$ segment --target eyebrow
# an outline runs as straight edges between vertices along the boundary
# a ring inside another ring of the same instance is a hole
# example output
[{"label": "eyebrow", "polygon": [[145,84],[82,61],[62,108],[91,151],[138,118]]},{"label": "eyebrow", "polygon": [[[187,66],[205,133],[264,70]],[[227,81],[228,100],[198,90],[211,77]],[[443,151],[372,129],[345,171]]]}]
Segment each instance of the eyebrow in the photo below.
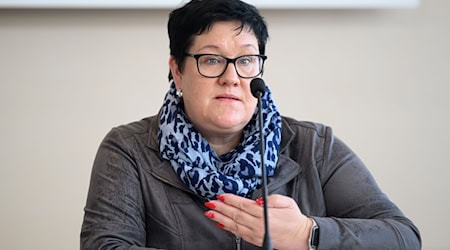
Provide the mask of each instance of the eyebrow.
[{"label": "eyebrow", "polygon": [[198,50],[200,51],[206,49],[220,49],[220,47],[219,46],[211,45],[207,45],[202,47]]},{"label": "eyebrow", "polygon": [[[213,45],[207,45],[202,47],[197,51],[201,51],[205,49],[215,49],[219,50],[220,48],[219,46]],[[244,45],[240,47],[245,48],[249,48],[247,47],[253,48],[258,51],[257,47],[252,44],[244,44]]]}]

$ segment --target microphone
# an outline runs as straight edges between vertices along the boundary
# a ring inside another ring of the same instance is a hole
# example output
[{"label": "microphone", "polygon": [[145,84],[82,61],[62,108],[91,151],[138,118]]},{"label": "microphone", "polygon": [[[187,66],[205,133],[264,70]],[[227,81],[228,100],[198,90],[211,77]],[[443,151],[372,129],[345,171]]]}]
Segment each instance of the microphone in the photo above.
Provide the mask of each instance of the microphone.
[{"label": "microphone", "polygon": [[258,105],[260,104],[260,100],[259,97],[264,95],[265,91],[265,85],[264,81],[260,78],[255,78],[250,82],[250,86],[252,95],[256,98],[258,98]]},{"label": "microphone", "polygon": [[251,92],[254,97],[258,99],[258,105],[259,127],[260,149],[261,160],[262,178],[262,187],[263,201],[264,219],[264,223],[265,233],[263,243],[263,249],[272,250],[272,244],[269,231],[268,213],[267,202],[268,191],[267,186],[267,178],[266,169],[264,161],[264,151],[265,153],[264,144],[263,128],[262,105],[262,97],[265,92],[265,85],[264,81],[260,78],[254,78],[250,83]]}]

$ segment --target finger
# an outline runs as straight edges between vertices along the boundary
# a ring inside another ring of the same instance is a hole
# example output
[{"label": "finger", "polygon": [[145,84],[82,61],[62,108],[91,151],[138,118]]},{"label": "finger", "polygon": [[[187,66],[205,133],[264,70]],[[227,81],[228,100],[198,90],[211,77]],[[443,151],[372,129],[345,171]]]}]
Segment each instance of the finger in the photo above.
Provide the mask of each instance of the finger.
[{"label": "finger", "polygon": [[[296,203],[292,198],[285,196],[277,194],[274,194],[267,197],[267,207],[270,208],[288,208],[294,206],[296,206]],[[256,202],[261,206],[263,205],[263,201],[262,197],[260,198],[258,198]]]},{"label": "finger", "polygon": [[[258,218],[262,217],[263,213],[262,208],[253,200],[242,197],[232,194],[223,194],[218,196],[218,199],[224,204],[218,203],[216,210],[228,215],[230,215],[233,219],[232,212],[236,213],[236,209],[239,211],[243,211],[246,213]],[[223,204],[227,205],[228,206],[223,206]]]},{"label": "finger", "polygon": [[255,201],[231,194],[226,195],[220,195],[216,201],[210,201],[205,203],[205,206],[212,210],[205,212],[205,214],[208,218],[221,224],[224,229],[239,235],[246,235],[259,230],[263,224],[262,220],[263,216],[263,208],[257,205]]},{"label": "finger", "polygon": [[217,222],[216,226],[224,230],[226,230],[232,232],[232,233],[237,235],[242,236],[250,234],[255,230],[252,227],[257,223],[251,223],[247,224],[242,222],[246,220],[244,219],[243,219],[236,221],[229,217],[219,212],[212,210],[205,212],[206,216],[213,221]]},{"label": "finger", "polygon": [[[248,242],[260,246],[264,235],[264,226],[262,218],[257,218],[251,215],[242,212],[241,217],[237,218],[231,218],[217,211],[213,210],[205,211],[205,216],[217,223],[216,226],[221,229],[228,231],[235,235],[240,236]],[[237,210],[237,208],[233,208]]]},{"label": "finger", "polygon": [[251,200],[241,197],[233,195],[222,195],[216,200],[203,203],[207,208],[211,209],[208,214],[204,214],[213,217],[217,214],[220,214],[228,218],[233,221],[238,222],[244,223],[248,222],[252,222],[256,219],[262,218],[263,214],[262,208],[257,205],[255,201]]}]

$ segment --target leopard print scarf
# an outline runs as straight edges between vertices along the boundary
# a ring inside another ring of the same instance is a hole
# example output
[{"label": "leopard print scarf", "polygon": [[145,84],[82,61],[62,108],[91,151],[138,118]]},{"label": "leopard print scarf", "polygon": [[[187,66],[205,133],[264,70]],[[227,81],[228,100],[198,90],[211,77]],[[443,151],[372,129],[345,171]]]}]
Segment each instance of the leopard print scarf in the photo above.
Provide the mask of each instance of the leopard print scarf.
[{"label": "leopard print scarf", "polygon": [[[169,160],[174,170],[181,180],[196,194],[207,199],[215,199],[218,194],[231,193],[244,197],[249,197],[254,190],[260,188],[262,171],[260,166],[259,135],[257,123],[257,108],[252,118],[243,130],[243,137],[240,143],[231,152],[218,156],[206,140],[192,125],[184,111],[182,99],[176,96],[175,85],[172,81],[165,97],[160,115],[160,127],[158,133],[159,146],[162,158]],[[272,99],[270,91],[266,85],[266,91],[262,99],[264,125],[263,130],[265,141],[265,162],[267,176],[274,176],[280,147],[281,135],[281,117]]]}]

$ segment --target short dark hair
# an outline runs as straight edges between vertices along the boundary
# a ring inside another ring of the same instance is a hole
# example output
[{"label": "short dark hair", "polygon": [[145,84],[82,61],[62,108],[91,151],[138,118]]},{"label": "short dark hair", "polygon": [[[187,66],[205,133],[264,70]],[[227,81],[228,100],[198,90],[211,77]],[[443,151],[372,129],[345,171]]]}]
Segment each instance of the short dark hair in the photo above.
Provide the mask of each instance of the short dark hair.
[{"label": "short dark hair", "polygon": [[[210,28],[215,22],[228,21],[237,21],[241,23],[239,29],[249,28],[255,35],[258,41],[259,51],[261,55],[265,55],[265,48],[268,37],[268,33],[267,26],[263,18],[255,7],[240,0],[192,0],[183,6],[172,11],[169,16],[168,27],[168,32],[170,43],[170,55],[174,57],[181,71],[184,65],[185,54],[192,44],[193,36],[201,34]],[[169,73],[169,80],[173,79],[171,73]]]}]

